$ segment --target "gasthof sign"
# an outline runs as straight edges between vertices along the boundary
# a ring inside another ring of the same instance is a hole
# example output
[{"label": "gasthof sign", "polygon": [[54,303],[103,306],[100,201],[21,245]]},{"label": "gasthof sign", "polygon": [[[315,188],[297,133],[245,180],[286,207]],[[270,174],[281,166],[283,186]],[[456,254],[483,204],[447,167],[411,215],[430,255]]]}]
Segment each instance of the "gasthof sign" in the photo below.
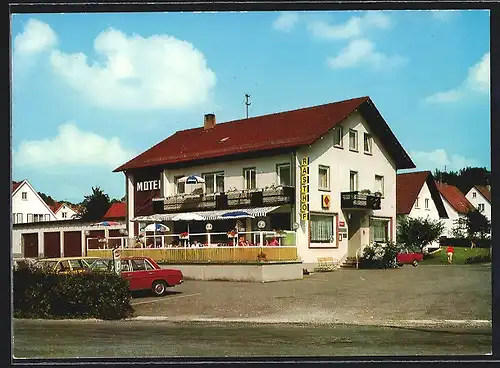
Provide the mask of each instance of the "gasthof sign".
[{"label": "gasthof sign", "polygon": [[300,218],[305,221],[309,220],[309,157],[303,157],[300,163],[300,181],[301,185],[300,194]]}]

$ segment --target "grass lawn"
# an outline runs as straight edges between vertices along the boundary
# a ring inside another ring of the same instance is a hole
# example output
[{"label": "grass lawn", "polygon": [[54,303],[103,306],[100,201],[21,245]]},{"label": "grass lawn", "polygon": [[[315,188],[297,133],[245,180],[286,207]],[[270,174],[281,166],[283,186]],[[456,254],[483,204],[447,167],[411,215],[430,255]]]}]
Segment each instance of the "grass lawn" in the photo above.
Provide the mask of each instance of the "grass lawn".
[{"label": "grass lawn", "polygon": [[[489,249],[485,248],[474,248],[472,249],[463,247],[455,247],[454,250],[453,260],[452,264],[458,265],[462,265],[466,264],[466,259],[470,257],[479,256],[487,256],[489,253]],[[422,263],[423,265],[427,264],[431,265],[444,264],[448,264],[447,256],[445,247],[441,247],[440,250],[432,254],[426,255]]]}]

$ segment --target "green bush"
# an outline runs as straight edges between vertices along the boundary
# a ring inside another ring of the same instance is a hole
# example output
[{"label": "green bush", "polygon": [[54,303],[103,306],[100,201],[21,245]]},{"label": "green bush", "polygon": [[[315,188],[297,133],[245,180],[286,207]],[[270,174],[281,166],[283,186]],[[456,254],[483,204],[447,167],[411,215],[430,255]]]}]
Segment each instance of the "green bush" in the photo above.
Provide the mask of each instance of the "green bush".
[{"label": "green bush", "polygon": [[389,242],[385,244],[379,243],[375,243],[364,248],[364,249],[359,261],[359,268],[368,269],[378,269],[397,268],[396,257],[399,250],[399,246],[393,242]]},{"label": "green bush", "polygon": [[96,318],[109,320],[125,318],[133,315],[133,309],[130,303],[131,296],[128,281],[115,274],[109,273],[99,273],[71,274],[63,275],[45,272],[40,270],[24,269],[13,272],[13,294],[14,316],[18,318]]},{"label": "green bush", "polygon": [[476,256],[468,257],[465,261],[466,264],[480,263],[491,262],[491,257],[488,255],[478,255]]}]

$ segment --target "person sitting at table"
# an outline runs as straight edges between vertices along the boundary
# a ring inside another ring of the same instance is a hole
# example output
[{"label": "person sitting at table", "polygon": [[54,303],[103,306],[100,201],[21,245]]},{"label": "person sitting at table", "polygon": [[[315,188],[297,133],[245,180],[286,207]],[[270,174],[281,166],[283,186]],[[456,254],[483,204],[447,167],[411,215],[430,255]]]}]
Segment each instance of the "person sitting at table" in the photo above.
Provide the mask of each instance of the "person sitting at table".
[{"label": "person sitting at table", "polygon": [[273,237],[271,241],[268,245],[271,246],[279,246],[279,241],[275,238],[277,237]]},{"label": "person sitting at table", "polygon": [[238,245],[241,246],[248,246],[248,242],[245,238],[245,236],[244,238],[243,236],[239,238],[239,240]]}]

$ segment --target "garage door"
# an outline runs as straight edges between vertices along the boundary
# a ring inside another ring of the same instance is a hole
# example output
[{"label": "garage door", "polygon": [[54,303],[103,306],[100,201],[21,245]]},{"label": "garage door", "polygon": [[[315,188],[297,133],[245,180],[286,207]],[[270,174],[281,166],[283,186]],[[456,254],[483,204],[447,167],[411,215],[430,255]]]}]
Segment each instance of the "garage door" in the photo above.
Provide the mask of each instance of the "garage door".
[{"label": "garage door", "polygon": [[28,234],[22,234],[24,249],[24,257],[31,258],[36,258],[39,256],[38,237],[38,233],[30,233]]},{"label": "garage door", "polygon": [[60,232],[46,232],[48,233],[44,233],[44,253],[45,257],[52,258],[56,258],[61,256],[60,251]]},{"label": "garage door", "polygon": [[100,243],[97,238],[104,237],[106,231],[102,230],[91,230],[89,235],[87,236],[86,237],[86,246],[88,246],[88,249],[97,249],[102,248],[104,247],[104,243]]},{"label": "garage door", "polygon": [[81,245],[81,231],[70,231],[68,232],[64,232],[64,240],[63,238],[64,246],[64,257],[77,257],[82,256]]}]

